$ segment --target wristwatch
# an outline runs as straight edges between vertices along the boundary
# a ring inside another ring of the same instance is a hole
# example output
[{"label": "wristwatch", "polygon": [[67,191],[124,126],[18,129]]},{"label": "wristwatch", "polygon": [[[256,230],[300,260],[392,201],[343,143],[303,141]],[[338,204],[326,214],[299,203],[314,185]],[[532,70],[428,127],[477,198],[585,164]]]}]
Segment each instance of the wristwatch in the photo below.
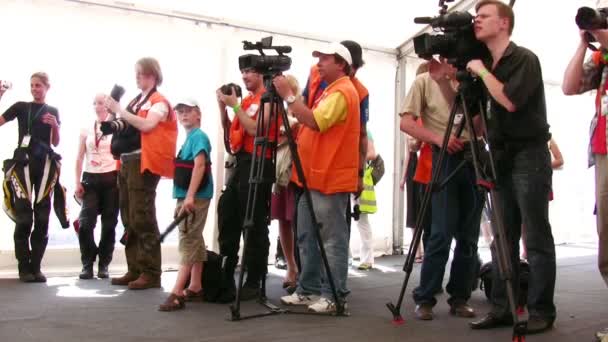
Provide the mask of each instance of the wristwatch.
[{"label": "wristwatch", "polygon": [[294,103],[296,99],[297,98],[293,95],[292,95],[285,97],[285,101],[286,101],[288,105]]}]

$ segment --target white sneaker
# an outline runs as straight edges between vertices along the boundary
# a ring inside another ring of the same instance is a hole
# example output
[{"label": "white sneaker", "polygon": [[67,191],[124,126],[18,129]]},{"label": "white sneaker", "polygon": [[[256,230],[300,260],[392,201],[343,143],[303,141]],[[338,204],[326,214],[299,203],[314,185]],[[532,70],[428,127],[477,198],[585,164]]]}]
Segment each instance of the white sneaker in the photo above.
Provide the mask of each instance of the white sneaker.
[{"label": "white sneaker", "polygon": [[[312,304],[308,306],[308,311],[318,313],[335,313],[337,312],[335,303],[333,301],[323,297],[322,296],[319,300]],[[345,302],[344,306],[344,310],[346,310],[347,306]]]},{"label": "white sneaker", "polygon": [[285,305],[310,305],[318,301],[319,300],[319,296],[311,295],[302,295],[294,292],[294,293],[288,296],[285,296],[281,297],[281,303]]}]

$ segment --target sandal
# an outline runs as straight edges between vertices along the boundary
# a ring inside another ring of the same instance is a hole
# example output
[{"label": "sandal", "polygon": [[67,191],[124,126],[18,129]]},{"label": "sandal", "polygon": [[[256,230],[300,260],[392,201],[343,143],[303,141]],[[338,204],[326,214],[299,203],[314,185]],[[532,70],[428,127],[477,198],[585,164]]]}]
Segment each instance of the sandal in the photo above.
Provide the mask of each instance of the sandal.
[{"label": "sandal", "polygon": [[158,311],[162,311],[167,312],[179,310],[184,309],[185,307],[184,297],[183,296],[179,296],[172,293],[171,293],[164,303],[159,305]]},{"label": "sandal", "polygon": [[193,291],[187,288],[187,289],[184,290],[184,299],[186,302],[203,301],[203,290],[201,289],[200,291],[196,292]]}]

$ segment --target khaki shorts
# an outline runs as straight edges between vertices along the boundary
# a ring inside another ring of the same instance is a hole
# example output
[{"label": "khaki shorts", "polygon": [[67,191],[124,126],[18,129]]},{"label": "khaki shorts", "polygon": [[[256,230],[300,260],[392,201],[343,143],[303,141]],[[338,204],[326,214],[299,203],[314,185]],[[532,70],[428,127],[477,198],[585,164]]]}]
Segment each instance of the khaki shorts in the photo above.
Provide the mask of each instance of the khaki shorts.
[{"label": "khaki shorts", "polygon": [[[207,261],[206,248],[202,233],[204,228],[210,203],[210,199],[195,199],[195,208],[192,214],[189,216],[179,224],[179,242],[178,249],[181,256],[181,264],[184,265]],[[177,200],[176,213],[180,211],[184,199]]]}]

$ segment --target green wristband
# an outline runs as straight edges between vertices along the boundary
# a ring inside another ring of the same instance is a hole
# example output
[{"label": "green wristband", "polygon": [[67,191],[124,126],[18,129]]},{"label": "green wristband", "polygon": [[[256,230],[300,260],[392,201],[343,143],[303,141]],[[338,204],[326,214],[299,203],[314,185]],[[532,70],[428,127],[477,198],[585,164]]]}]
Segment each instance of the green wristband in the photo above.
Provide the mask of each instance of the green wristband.
[{"label": "green wristband", "polygon": [[237,114],[240,109],[241,109],[241,105],[240,104],[236,104],[236,105],[232,107],[234,113]]},{"label": "green wristband", "polygon": [[478,76],[483,80],[489,73],[490,72],[486,69],[481,70]]}]

